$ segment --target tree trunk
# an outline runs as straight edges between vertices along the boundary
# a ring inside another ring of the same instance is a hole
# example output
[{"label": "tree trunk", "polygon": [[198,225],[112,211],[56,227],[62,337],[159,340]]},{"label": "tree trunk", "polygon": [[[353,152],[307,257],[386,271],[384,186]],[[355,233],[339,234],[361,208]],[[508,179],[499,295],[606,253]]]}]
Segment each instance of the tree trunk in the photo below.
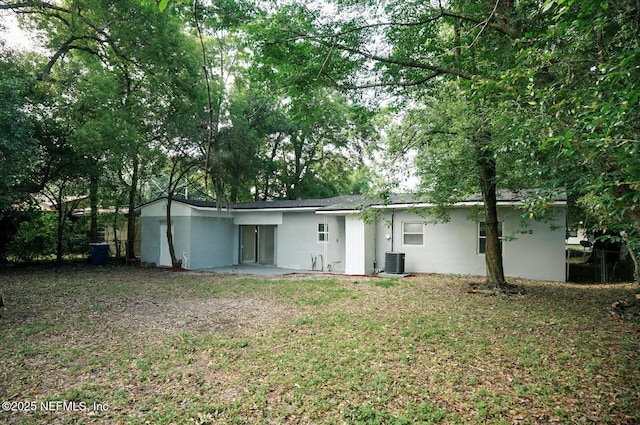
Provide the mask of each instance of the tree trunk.
[{"label": "tree trunk", "polygon": [[231,190],[230,195],[229,202],[234,203],[236,203],[237,202],[239,190],[237,185],[234,185]]},{"label": "tree trunk", "polygon": [[128,259],[135,259],[136,224],[135,209],[137,189],[139,175],[139,159],[137,155],[134,155],[133,160],[133,169],[131,179],[131,184],[129,188],[128,205],[127,230],[127,238],[126,255]]},{"label": "tree trunk", "polygon": [[118,224],[119,208],[116,204],[114,215],[113,226],[113,237],[116,253],[116,258],[120,258],[122,253],[121,252],[120,242],[118,232]]},{"label": "tree trunk", "polygon": [[63,198],[63,190],[61,187],[57,196],[57,227],[56,250],[56,262],[61,263],[63,259],[63,245],[65,218],[65,210]]},{"label": "tree trunk", "polygon": [[99,242],[98,227],[97,219],[98,215],[98,193],[99,179],[97,175],[92,172],[90,176],[89,194],[90,202],[90,242],[95,243]]},{"label": "tree trunk", "polygon": [[640,261],[637,256],[635,251],[629,245],[629,254],[631,257],[632,261],[634,265],[634,278],[638,292],[639,294],[640,292]]},{"label": "tree trunk", "polygon": [[496,163],[492,149],[488,146],[491,136],[489,133],[482,133],[481,140],[476,140],[477,154],[477,162],[481,189],[484,207],[486,228],[486,247],[485,256],[487,279],[487,284],[502,289],[506,286],[503,265],[500,239],[498,229],[499,225],[497,209],[496,168]]},{"label": "tree trunk", "polygon": [[181,261],[177,260],[175,253],[175,250],[173,240],[171,221],[171,208],[173,196],[173,191],[170,189],[167,199],[166,211],[167,229],[166,235],[171,259],[171,263],[173,268],[181,268],[182,264]]},{"label": "tree trunk", "polygon": [[63,249],[64,227],[64,222],[65,224],[64,215],[64,211],[61,209],[59,209],[58,214],[57,232],[56,247],[56,262],[61,263],[63,259]]},{"label": "tree trunk", "polygon": [[632,242],[628,236],[627,232],[621,232],[621,234],[629,252],[628,253],[633,263],[634,267],[634,279],[638,293],[640,293],[640,264],[639,257],[635,254],[637,254],[632,245]]}]

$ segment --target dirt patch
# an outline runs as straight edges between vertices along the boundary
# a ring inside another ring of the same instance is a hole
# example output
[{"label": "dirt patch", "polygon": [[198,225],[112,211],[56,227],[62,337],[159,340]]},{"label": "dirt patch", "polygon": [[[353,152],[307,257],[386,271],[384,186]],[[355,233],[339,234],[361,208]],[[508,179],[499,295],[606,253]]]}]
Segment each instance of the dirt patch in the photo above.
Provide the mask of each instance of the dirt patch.
[{"label": "dirt patch", "polygon": [[144,333],[152,331],[168,334],[184,332],[194,334],[209,332],[249,332],[290,319],[296,312],[292,307],[272,302],[247,298],[237,299],[222,299],[178,299],[169,301],[150,299],[141,299],[130,302],[123,306],[111,316],[112,324],[126,328],[130,332]]},{"label": "dirt patch", "polygon": [[99,333],[108,328],[138,337],[147,334],[160,338],[164,335],[187,333],[192,334],[233,332],[242,334],[273,326],[295,318],[299,314],[293,305],[276,300],[235,294],[230,290],[238,280],[237,276],[222,276],[207,274],[175,273],[164,270],[121,267],[96,268],[83,265],[51,268],[38,267],[10,270],[0,278],[0,289],[4,290],[5,307],[0,309],[3,323],[27,324],[32,322],[34,330],[39,326],[49,327],[61,325],[76,329],[78,323],[87,324]]}]

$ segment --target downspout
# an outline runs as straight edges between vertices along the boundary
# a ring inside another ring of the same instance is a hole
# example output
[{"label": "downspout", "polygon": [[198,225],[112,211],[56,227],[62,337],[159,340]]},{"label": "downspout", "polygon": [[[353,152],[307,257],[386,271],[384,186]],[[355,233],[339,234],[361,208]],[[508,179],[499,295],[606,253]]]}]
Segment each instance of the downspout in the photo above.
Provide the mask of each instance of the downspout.
[{"label": "downspout", "polygon": [[394,247],[394,225],[395,227],[394,218],[395,212],[392,208],[391,217],[391,252],[395,252]]},{"label": "downspout", "polygon": [[332,234],[332,229],[328,229],[328,220],[326,214],[324,217],[324,225],[325,230],[327,233],[327,240],[323,247],[323,252],[324,254],[322,258],[322,267],[321,269],[324,273],[325,265],[325,261],[327,265],[331,263],[328,259],[328,246],[331,242]]}]

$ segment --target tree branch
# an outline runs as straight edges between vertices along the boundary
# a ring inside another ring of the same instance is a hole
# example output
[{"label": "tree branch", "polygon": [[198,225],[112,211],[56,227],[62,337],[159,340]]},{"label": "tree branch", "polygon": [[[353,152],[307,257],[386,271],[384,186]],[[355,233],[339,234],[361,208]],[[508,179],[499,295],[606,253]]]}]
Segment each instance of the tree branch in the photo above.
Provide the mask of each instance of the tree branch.
[{"label": "tree branch", "polygon": [[[381,63],[409,68],[433,71],[434,75],[430,76],[426,80],[432,79],[436,76],[445,74],[459,77],[468,80],[474,80],[474,75],[460,70],[449,68],[436,66],[429,63],[425,63],[413,60],[403,60],[376,55],[363,50],[350,47],[340,43],[327,41],[324,37],[304,34],[292,29],[287,29],[286,31],[296,36],[294,39],[306,39],[314,41],[326,47],[334,48],[351,53],[376,62]],[[335,38],[332,36],[326,36],[329,38]]]},{"label": "tree branch", "polygon": [[[87,47],[77,46],[72,45],[73,41],[83,40],[83,39],[96,41],[100,44],[107,44],[119,58],[130,61],[125,54],[120,51],[117,45],[113,41],[107,31],[108,28],[117,21],[113,20],[105,23],[101,26],[97,25],[91,20],[82,15],[79,10],[75,11],[74,10],[49,3],[40,1],[25,1],[25,2],[6,4],[0,4],[0,10],[12,10],[17,13],[22,14],[41,14],[50,16],[58,19],[71,29],[71,21],[65,18],[64,14],[72,16],[76,16],[99,36],[78,36],[72,35],[53,55],[43,70],[38,76],[38,80],[45,80],[50,74],[53,67],[58,60],[71,50],[81,50],[99,56],[98,52]],[[127,20],[124,17],[122,21]]]},{"label": "tree branch", "polygon": [[499,4],[500,0],[496,0],[496,2],[490,14],[490,15],[484,22],[480,23],[478,23],[482,25],[481,29],[476,36],[472,43],[468,46],[469,48],[473,46],[476,42],[482,35],[489,24],[491,20],[495,15],[497,8]]}]

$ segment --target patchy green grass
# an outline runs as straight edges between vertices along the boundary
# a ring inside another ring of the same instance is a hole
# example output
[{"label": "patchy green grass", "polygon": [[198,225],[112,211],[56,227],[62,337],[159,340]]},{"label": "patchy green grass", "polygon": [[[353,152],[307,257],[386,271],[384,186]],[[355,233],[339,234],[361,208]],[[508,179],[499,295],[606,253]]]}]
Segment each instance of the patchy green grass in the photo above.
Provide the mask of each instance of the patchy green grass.
[{"label": "patchy green grass", "polygon": [[466,293],[465,288],[474,278],[456,276],[424,275],[406,279],[378,279],[295,275],[278,278],[257,278],[121,267],[66,266],[61,268],[5,269],[0,273],[0,286],[7,302],[0,321],[0,402],[4,402],[0,422],[20,424],[78,423],[175,424],[314,423],[337,424],[592,423],[631,424],[640,422],[640,323],[611,320],[607,308],[617,299],[628,299],[634,291],[631,285],[575,285],[527,281],[513,281],[526,289],[525,296],[488,296]]}]

